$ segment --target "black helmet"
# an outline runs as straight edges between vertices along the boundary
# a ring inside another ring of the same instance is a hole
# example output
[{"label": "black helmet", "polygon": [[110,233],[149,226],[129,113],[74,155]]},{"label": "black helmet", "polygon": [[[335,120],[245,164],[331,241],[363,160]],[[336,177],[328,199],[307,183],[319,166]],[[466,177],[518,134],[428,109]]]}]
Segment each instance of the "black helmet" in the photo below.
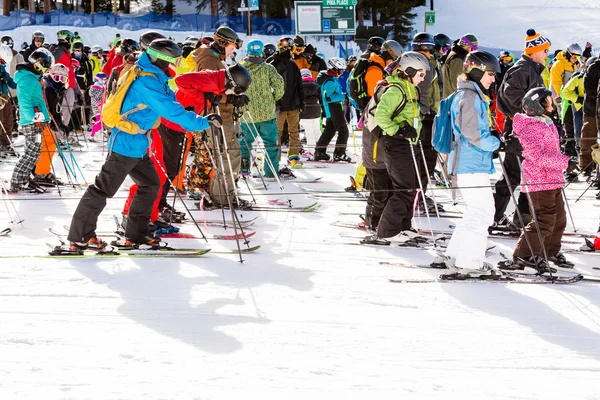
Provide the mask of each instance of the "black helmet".
[{"label": "black helmet", "polygon": [[240,39],[236,32],[232,29],[226,26],[220,26],[215,32],[213,36],[217,45],[223,49],[224,49],[231,43],[235,43],[236,49],[240,49],[243,44],[243,40]]},{"label": "black helmet", "polygon": [[197,40],[193,40],[187,39],[181,44],[182,53],[182,57],[185,58],[186,57],[196,48]]},{"label": "black helmet", "polygon": [[44,48],[39,48],[34,51],[28,58],[27,60],[34,68],[37,73],[41,74],[54,65],[54,58],[50,51]]},{"label": "black helmet", "polygon": [[57,39],[59,43],[64,42],[70,44],[73,40],[73,33],[69,30],[63,29],[65,30],[59,30],[57,33]]},{"label": "black helmet", "polygon": [[182,51],[178,45],[173,40],[162,38],[152,41],[145,51],[149,57],[151,62],[160,68],[164,70],[168,69],[169,64],[177,64],[178,58],[182,56]]},{"label": "black helmet", "polygon": [[397,41],[393,40],[389,40],[384,42],[383,47],[386,52],[390,55],[393,60],[395,60],[401,56],[404,51],[403,47]]},{"label": "black helmet", "polygon": [[276,53],[277,49],[275,45],[271,43],[268,43],[264,45],[263,50],[263,56],[265,59]]},{"label": "black helmet", "polygon": [[444,50],[444,52],[450,49],[452,45],[452,40],[446,35],[442,33],[439,33],[434,36],[435,49],[439,51]]},{"label": "black helmet", "polygon": [[426,32],[420,32],[415,35],[412,40],[411,45],[411,51],[433,51],[435,48],[435,44],[434,39],[432,35]]},{"label": "black helmet", "polygon": [[91,47],[88,45],[84,45],[83,48],[84,53],[89,54],[91,51]]},{"label": "black helmet", "polygon": [[14,45],[14,42],[11,36],[6,35],[1,38],[0,37],[0,42],[8,46],[12,49]]},{"label": "black helmet", "polygon": [[165,36],[158,32],[154,31],[151,31],[144,33],[140,36],[139,41],[139,46],[141,50],[145,50],[150,44],[153,40],[158,39],[165,38]]},{"label": "black helmet", "polygon": [[540,116],[546,113],[545,105],[541,103],[545,101],[545,99],[552,96],[552,92],[544,87],[540,87],[529,90],[526,94],[523,99],[522,103],[523,107],[523,111],[529,116]]},{"label": "black helmet", "polygon": [[382,37],[375,36],[368,39],[367,44],[367,50],[370,52],[374,52],[378,54],[381,52],[381,49],[385,41]]},{"label": "black helmet", "polygon": [[129,54],[138,50],[139,48],[138,42],[133,39],[129,38],[128,38],[121,40],[121,49],[122,53],[127,54]]},{"label": "black helmet", "polygon": [[235,94],[240,94],[246,91],[249,87],[251,83],[252,79],[250,74],[248,70],[244,67],[238,64],[234,65],[226,68],[226,72],[225,85],[226,89],[230,89],[234,91]]},{"label": "black helmet", "polygon": [[481,50],[477,50],[469,53],[466,57],[463,64],[463,72],[467,74],[471,73],[475,69],[479,70],[483,72],[488,71],[496,73],[500,73],[500,67],[497,59],[491,54],[487,52]]}]

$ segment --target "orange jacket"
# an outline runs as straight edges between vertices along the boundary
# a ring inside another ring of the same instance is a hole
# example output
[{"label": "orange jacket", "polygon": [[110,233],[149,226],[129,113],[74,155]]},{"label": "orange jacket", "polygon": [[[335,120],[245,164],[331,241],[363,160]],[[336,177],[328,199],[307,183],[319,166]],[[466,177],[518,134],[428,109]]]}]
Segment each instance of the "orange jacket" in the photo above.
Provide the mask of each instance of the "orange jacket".
[{"label": "orange jacket", "polygon": [[368,68],[365,74],[365,78],[364,79],[367,86],[367,93],[369,97],[373,97],[376,86],[378,82],[385,78],[384,71],[386,64],[382,57],[381,57],[375,53],[372,53],[369,60],[381,66],[381,68],[373,65]]}]

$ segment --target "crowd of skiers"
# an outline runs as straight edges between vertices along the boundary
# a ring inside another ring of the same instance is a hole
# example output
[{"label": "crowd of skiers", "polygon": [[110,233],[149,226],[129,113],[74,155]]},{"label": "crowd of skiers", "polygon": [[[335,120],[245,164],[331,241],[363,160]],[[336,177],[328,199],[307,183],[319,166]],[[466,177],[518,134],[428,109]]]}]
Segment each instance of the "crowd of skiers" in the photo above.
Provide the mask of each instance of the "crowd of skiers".
[{"label": "crowd of skiers", "polygon": [[[441,170],[459,188],[467,209],[439,263],[479,274],[493,273],[484,259],[488,229],[514,231],[526,227],[513,256],[517,264],[542,268],[545,260],[565,263],[559,243],[566,224],[562,194],[564,179],[574,180],[580,170],[589,176],[595,168],[591,150],[597,136],[596,110],[600,64],[591,54],[591,45],[572,44],[550,58],[550,41],[532,29],[527,31],[523,55],[516,63],[513,54],[503,51],[498,57],[478,49],[478,39],[469,33],[453,41],[444,34],[417,33],[408,52],[396,41],[373,36],[360,56],[325,60],[299,36],[281,38],[275,46],[255,39],[246,45],[246,57],[237,64],[233,58],[244,43],[233,30],[222,25],[210,37],[189,37],[179,44],[157,32],[146,32],[137,40],[117,37],[109,50],[86,46],[77,34],[65,29],[57,33],[57,44],[48,45],[42,32],[32,33],[32,42],[17,53],[9,36],[1,38],[0,55],[2,151],[12,152],[11,139],[15,116],[25,140],[25,152],[14,167],[10,192],[43,192],[40,183],[60,184],[51,169],[55,146],[75,145],[79,132],[90,127],[91,136],[108,137],[108,157],[94,183],[88,187],[75,212],[68,237],[73,251],[105,245],[95,234],[97,217],[128,175],[135,181],[124,208],[126,245],[158,245],[159,239],[149,233],[149,223],[160,226],[174,212],[165,200],[171,185],[182,191],[188,153],[194,151],[185,189],[192,195],[216,206],[245,207],[246,202],[235,195],[237,177],[249,175],[251,165],[258,163],[251,150],[259,136],[265,148],[264,173],[266,180],[294,180],[293,168],[302,168],[304,160],[352,162],[346,151],[350,113],[354,109],[363,132],[362,168],[366,169],[363,186],[370,190],[365,216],[365,228],[375,233],[364,241],[370,244],[394,237],[415,238],[419,233],[411,226],[416,195],[421,207],[434,213],[438,209],[425,194],[431,179]],[[433,146],[445,120],[439,104],[448,105],[448,126],[455,141],[448,158]],[[492,191],[490,180],[499,147],[503,146],[502,176]],[[519,184],[523,185],[513,223],[505,214],[513,192]],[[287,142],[287,166],[280,167],[282,142]],[[332,158],[326,148],[337,134]],[[304,130],[305,144],[301,142],[300,130]]]}]

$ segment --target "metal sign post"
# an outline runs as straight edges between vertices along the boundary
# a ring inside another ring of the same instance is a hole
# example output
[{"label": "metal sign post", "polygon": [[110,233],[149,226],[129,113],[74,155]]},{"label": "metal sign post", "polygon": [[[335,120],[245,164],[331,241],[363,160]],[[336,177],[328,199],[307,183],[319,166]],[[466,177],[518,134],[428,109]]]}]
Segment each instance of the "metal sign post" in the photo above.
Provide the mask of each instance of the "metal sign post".
[{"label": "metal sign post", "polygon": [[[241,0],[240,6],[238,9],[239,12],[247,12],[247,21],[248,25],[247,34],[249,36],[251,36],[252,32],[251,25],[251,17],[250,12],[253,11],[258,11],[259,9],[259,0]],[[247,3],[245,2],[248,1]]]}]

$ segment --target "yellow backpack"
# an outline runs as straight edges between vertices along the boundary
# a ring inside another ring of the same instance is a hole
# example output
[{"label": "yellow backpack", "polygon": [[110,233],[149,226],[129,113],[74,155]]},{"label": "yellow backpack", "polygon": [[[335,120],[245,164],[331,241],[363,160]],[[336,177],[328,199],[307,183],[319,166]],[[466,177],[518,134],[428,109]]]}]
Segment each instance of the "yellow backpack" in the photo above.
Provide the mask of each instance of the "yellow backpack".
[{"label": "yellow backpack", "polygon": [[153,73],[143,72],[139,67],[135,66],[122,73],[114,91],[108,94],[101,113],[102,122],[110,128],[116,128],[129,134],[136,134],[147,133],[140,128],[137,124],[127,119],[128,116],[136,112],[148,107],[144,104],[139,104],[132,109],[122,113],[123,102],[128,91],[134,81],[140,76],[151,76],[156,77]]}]

